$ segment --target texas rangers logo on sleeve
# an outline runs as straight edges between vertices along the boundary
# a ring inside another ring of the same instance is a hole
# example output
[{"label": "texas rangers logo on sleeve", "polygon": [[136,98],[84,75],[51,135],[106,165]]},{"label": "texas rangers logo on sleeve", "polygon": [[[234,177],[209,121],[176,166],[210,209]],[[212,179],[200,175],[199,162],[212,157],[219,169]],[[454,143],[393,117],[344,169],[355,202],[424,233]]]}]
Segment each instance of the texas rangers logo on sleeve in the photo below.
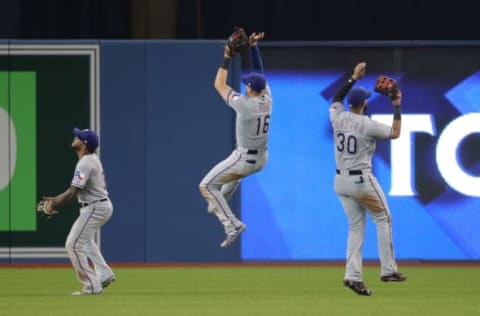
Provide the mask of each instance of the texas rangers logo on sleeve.
[{"label": "texas rangers logo on sleeve", "polygon": [[237,92],[232,89],[231,91],[230,89],[229,95],[228,93],[227,99],[234,100],[235,100],[239,97],[240,97],[241,94]]},{"label": "texas rangers logo on sleeve", "polygon": [[74,174],[74,179],[80,182],[84,180],[84,175],[78,170],[76,170]]}]

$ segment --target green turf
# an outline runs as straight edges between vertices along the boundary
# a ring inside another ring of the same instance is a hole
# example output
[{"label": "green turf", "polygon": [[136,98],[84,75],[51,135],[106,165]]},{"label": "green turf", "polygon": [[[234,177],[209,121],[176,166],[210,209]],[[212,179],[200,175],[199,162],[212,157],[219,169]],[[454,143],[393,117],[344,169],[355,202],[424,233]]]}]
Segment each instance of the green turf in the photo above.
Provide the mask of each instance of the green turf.
[{"label": "green turf", "polygon": [[480,315],[480,270],[474,267],[451,268],[429,267],[409,267],[400,269],[410,277],[405,283],[383,283],[379,280],[377,267],[365,268],[364,280],[374,293],[371,297],[359,296],[342,286],[343,268],[338,267],[217,267],[181,268],[120,268],[115,269],[117,280],[101,295],[72,297],[69,292],[79,289],[72,270],[65,268],[52,269],[42,268],[0,269],[0,315],[116,315],[196,315],[224,316],[289,315],[294,316],[317,315],[380,315],[384,316],[405,315],[455,315]]}]

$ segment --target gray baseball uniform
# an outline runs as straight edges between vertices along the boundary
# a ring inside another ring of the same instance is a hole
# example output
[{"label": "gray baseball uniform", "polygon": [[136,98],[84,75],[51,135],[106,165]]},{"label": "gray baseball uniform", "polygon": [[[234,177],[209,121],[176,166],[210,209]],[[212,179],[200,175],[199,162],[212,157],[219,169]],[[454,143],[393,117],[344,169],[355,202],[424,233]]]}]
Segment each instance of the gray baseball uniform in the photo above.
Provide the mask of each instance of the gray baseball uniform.
[{"label": "gray baseball uniform", "polygon": [[[71,185],[81,189],[78,195],[78,200],[81,205],[79,216],[72,227],[66,241],[66,248],[79,281],[83,284],[85,291],[89,292],[98,293],[102,291],[102,282],[114,276],[112,269],[107,264],[94,240],[96,232],[99,232],[100,227],[108,221],[112,215],[113,207],[108,195],[106,188],[103,166],[97,155],[93,153],[83,156],[77,163]],[[94,266],[94,271],[90,267],[87,259],[90,259]]]},{"label": "gray baseball uniform", "polygon": [[330,118],[334,134],[335,158],[337,167],[334,188],[340,199],[349,222],[349,232],[347,246],[347,258],[345,279],[356,281],[362,281],[362,250],[365,232],[366,211],[368,210],[377,228],[378,249],[381,265],[381,275],[388,275],[398,271],[394,256],[391,229],[390,211],[383,191],[371,171],[371,161],[376,145],[376,140],[383,140],[390,139],[392,130],[390,126],[371,120],[366,116],[344,111],[344,106],[342,102],[334,102],[330,108]]},{"label": "gray baseball uniform", "polygon": [[223,225],[227,234],[234,230],[245,226],[232,212],[227,202],[238,187],[241,179],[253,173],[260,171],[264,166],[268,159],[267,143],[269,130],[270,119],[272,108],[272,99],[268,85],[260,97],[248,97],[232,90],[227,97],[227,104],[235,110],[236,114],[236,133],[237,147],[230,156],[215,166],[203,179],[200,184],[200,190],[207,201],[209,205],[208,210],[216,215]]}]

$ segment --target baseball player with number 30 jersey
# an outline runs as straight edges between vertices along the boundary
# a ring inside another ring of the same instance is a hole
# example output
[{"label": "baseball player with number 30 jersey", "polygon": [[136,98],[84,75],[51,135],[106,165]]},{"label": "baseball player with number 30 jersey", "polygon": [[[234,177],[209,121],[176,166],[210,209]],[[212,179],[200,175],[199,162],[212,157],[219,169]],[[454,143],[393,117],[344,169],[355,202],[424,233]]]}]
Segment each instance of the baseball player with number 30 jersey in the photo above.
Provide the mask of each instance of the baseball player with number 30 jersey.
[{"label": "baseball player with number 30 jersey", "polygon": [[237,147],[228,158],[218,164],[204,177],[199,186],[201,194],[208,201],[208,211],[215,214],[223,225],[226,233],[226,239],[219,245],[224,248],[232,244],[245,229],[246,225],[239,220],[232,212],[227,202],[238,187],[241,179],[262,169],[266,163],[268,158],[267,144],[272,104],[271,94],[263,73],[263,66],[259,50],[257,46],[258,41],[264,37],[263,33],[252,33],[249,38],[250,50],[255,71],[241,78],[246,85],[246,95],[241,95],[226,84],[228,65],[232,57],[229,49],[225,48],[223,65],[218,69],[215,81],[215,88],[227,104],[236,111],[236,133]]},{"label": "baseball player with number 30 jersey", "polygon": [[[377,140],[386,140],[399,138],[401,128],[401,92],[399,91],[392,102],[394,106],[394,114],[392,127],[372,120],[364,115],[367,107],[367,100],[371,93],[363,88],[357,88],[350,90],[355,82],[365,75],[366,63],[362,62],[356,65],[352,77],[337,91],[330,109],[330,118],[333,129],[335,151],[336,173],[334,188],[342,204],[349,223],[349,230],[347,246],[346,275],[342,283],[358,294],[368,296],[373,294],[362,281],[362,253],[365,231],[366,211],[370,214],[377,228],[378,249],[381,265],[381,280],[385,282],[392,281],[406,281],[406,276],[398,272],[393,249],[390,211],[384,193],[372,172],[372,157],[375,150]],[[350,110],[345,112],[343,101],[348,92]]]}]

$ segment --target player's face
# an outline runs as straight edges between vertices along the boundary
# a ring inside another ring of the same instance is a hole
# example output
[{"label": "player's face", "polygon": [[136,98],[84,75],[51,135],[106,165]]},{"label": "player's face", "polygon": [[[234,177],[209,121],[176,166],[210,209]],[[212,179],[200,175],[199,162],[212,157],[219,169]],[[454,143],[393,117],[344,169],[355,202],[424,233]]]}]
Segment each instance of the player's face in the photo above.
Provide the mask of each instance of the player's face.
[{"label": "player's face", "polygon": [[71,145],[72,149],[76,150],[80,150],[82,147],[83,143],[78,137],[74,137]]}]

